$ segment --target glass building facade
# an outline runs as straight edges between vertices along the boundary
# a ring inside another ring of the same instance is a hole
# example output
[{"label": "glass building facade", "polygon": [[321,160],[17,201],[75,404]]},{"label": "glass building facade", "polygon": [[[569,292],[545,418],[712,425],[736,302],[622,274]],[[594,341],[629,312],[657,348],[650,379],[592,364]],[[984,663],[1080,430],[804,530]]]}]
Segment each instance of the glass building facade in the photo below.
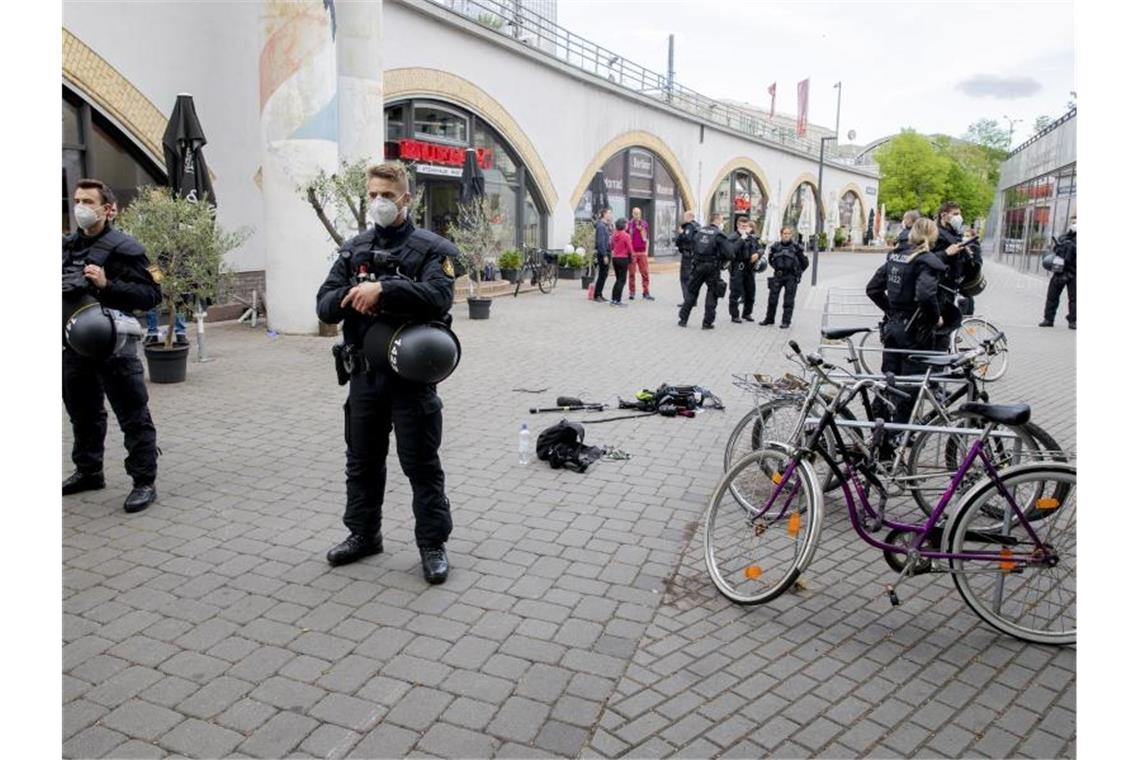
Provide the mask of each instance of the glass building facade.
[{"label": "glass building facade", "polygon": [[763,237],[765,233],[765,224],[769,199],[757,177],[749,171],[742,169],[737,169],[730,172],[718,185],[710,201],[708,212],[709,218],[715,213],[723,214],[727,222],[726,229],[735,230],[735,217],[746,216],[753,220],[758,236]]}]

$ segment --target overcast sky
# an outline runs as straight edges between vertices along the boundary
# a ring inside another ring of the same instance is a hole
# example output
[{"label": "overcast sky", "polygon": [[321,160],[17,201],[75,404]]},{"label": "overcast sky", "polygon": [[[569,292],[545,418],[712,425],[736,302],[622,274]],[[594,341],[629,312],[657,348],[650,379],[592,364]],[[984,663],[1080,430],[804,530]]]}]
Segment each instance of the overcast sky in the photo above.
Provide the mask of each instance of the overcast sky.
[{"label": "overcast sky", "polygon": [[1009,127],[1003,116],[1023,120],[1014,126],[1014,145],[1031,135],[1037,115],[1061,116],[1075,84],[1073,5],[1069,2],[904,2],[762,2],[758,0],[670,0],[558,0],[558,24],[645,67],[666,72],[668,34],[675,34],[675,66],[677,82],[711,97],[744,100],[768,108],[768,85],[777,82],[776,111],[795,114],[797,81],[810,77],[809,121],[835,128],[836,82],[843,80],[840,133],[856,130],[856,143],[866,143],[904,127],[959,136],[978,118],[990,117]]}]

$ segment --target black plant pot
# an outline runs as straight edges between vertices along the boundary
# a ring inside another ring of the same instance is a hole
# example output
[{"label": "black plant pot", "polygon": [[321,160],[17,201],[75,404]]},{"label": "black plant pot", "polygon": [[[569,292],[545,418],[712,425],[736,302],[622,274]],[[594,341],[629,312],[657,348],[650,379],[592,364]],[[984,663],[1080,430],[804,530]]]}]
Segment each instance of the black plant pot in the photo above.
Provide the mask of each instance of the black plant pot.
[{"label": "black plant pot", "polygon": [[467,301],[469,308],[469,318],[473,320],[478,319],[489,319],[492,299],[488,298],[475,298],[469,297]]},{"label": "black plant pot", "polygon": [[578,278],[582,276],[584,270],[580,268],[573,268],[560,266],[558,270],[558,275],[559,279],[570,279],[570,280]]},{"label": "black plant pot", "polygon": [[520,270],[516,268],[504,268],[500,270],[502,275],[503,280],[513,284],[516,282],[520,272]]},{"label": "black plant pot", "polygon": [[167,350],[163,344],[144,346],[150,379],[154,383],[177,383],[184,382],[186,378],[187,364],[190,349],[189,345],[177,345]]},{"label": "black plant pot", "polygon": [[591,274],[586,274],[581,276],[581,288],[584,290],[588,290],[594,279]]}]

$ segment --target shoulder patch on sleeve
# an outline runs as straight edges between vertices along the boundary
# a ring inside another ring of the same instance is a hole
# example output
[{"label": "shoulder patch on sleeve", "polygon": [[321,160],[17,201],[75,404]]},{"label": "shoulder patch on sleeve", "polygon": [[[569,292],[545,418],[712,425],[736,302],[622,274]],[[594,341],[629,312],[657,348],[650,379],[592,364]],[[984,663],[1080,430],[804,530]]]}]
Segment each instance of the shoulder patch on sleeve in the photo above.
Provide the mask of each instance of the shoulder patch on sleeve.
[{"label": "shoulder patch on sleeve", "polygon": [[161,283],[164,276],[160,268],[156,264],[152,264],[146,268],[147,270],[156,284]]},{"label": "shoulder patch on sleeve", "polygon": [[442,266],[443,271],[448,277],[455,278],[455,271],[453,266],[451,256],[445,256]]}]

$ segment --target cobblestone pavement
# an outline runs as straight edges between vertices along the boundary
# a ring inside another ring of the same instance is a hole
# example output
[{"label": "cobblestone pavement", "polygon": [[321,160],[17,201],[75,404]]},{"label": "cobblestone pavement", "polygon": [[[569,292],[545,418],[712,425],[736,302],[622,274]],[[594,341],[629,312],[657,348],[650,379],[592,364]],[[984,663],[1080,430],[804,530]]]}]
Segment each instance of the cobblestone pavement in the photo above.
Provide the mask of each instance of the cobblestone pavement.
[{"label": "cobblestone pavement", "polygon": [[[191,364],[185,385],[150,387],[161,449],[158,504],[135,516],[120,510],[129,483],[119,464],[122,436],[110,425],[106,490],[64,499],[64,757],[732,756],[1073,756],[1075,736],[1075,652],[1020,644],[976,620],[944,576],[917,578],[901,586],[902,606],[891,610],[882,588],[891,575],[877,553],[859,543],[832,508],[804,591],[756,608],[740,608],[719,597],[704,575],[698,521],[719,473],[725,436],[751,401],[730,384],[732,372],[787,370],[781,343],[791,337],[815,346],[826,287],[862,285],[879,257],[826,254],[818,288],[803,287],[792,330],[730,324],[722,306],[715,331],[676,327],[676,274],[654,276],[655,302],[636,301],[626,310],[590,304],[575,282],[563,281],[554,294],[495,300],[490,321],[474,322],[457,306],[456,327],[464,346],[462,365],[440,389],[445,405],[444,463],[454,516],[451,578],[440,588],[424,584],[411,534],[410,489],[393,461],[386,498],[385,553],[346,567],[328,568],[323,552],[343,537],[343,390],[335,385],[327,338],[279,337],[233,324],[210,326],[210,364]],[[1007,329],[1013,353],[1009,374],[995,387],[995,400],[1033,402],[1035,418],[1068,447],[1074,442],[1075,333],[1038,329],[1045,281],[992,264],[979,308]],[[539,430],[559,415],[527,415],[526,408],[564,394],[610,402],[661,382],[699,383],[721,395],[729,409],[688,419],[652,417],[587,426],[587,442],[622,447],[632,460],[596,463],[585,475],[517,463],[517,432],[522,421]],[[63,470],[69,473],[70,432],[64,441]],[[511,391],[516,388],[549,388],[540,396]]]}]

